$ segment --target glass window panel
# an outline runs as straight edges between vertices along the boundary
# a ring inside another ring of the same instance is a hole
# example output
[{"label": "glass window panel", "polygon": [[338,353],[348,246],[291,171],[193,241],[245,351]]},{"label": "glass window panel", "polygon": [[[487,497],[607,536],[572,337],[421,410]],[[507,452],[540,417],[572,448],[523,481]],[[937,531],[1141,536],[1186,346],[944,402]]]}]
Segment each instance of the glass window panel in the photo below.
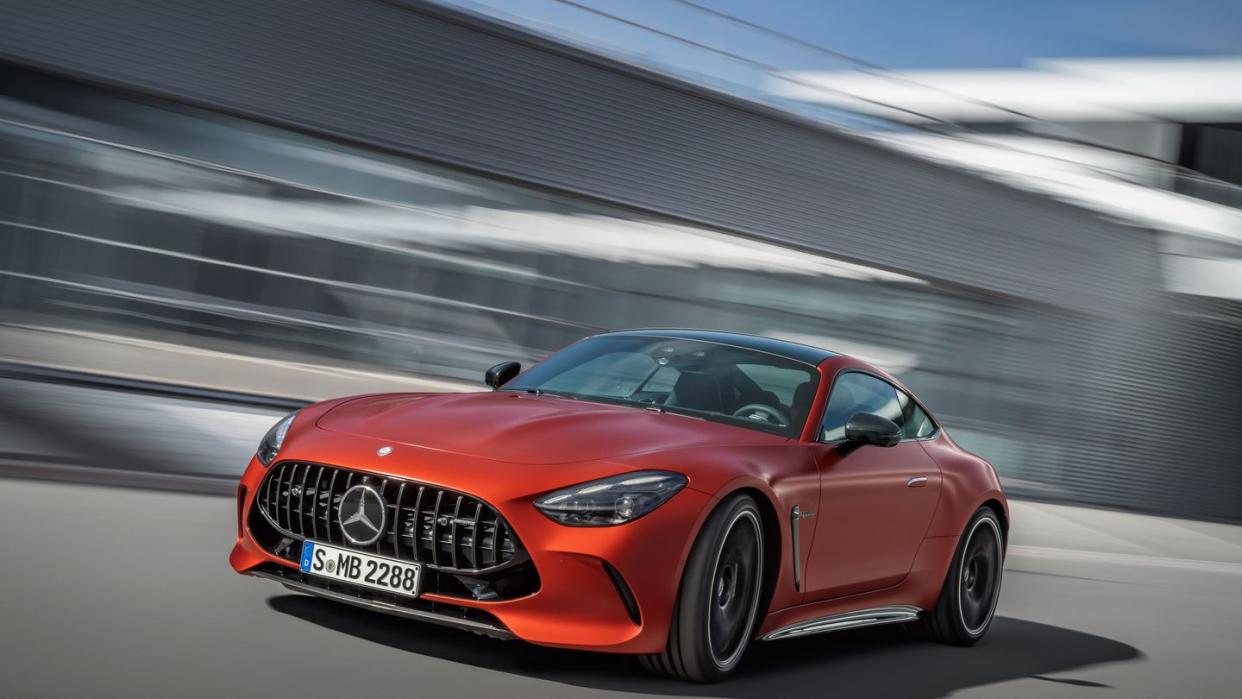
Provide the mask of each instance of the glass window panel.
[{"label": "glass window panel", "polygon": [[822,423],[822,441],[839,441],[845,438],[845,426],[851,416],[859,412],[878,414],[902,425],[902,412],[896,389],[886,382],[866,374],[855,372],[850,372],[839,376],[833,386]]}]

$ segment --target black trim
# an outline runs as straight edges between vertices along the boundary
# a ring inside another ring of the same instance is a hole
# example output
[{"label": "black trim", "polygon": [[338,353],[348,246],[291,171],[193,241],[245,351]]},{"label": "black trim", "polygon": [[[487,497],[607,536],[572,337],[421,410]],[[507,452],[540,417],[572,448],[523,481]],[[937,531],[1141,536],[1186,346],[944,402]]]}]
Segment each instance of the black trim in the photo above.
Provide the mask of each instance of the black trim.
[{"label": "black trim", "polygon": [[602,566],[616,589],[627,612],[631,620],[636,625],[641,626],[641,614],[636,600],[620,572],[606,561],[602,561]]}]

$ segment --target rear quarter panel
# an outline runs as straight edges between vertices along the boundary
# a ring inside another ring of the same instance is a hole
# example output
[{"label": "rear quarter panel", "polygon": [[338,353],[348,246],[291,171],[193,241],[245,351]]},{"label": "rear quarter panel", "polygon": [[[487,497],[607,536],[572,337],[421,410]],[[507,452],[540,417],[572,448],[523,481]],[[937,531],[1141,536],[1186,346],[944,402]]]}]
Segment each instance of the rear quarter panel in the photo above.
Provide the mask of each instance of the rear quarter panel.
[{"label": "rear quarter panel", "polygon": [[1004,528],[1008,529],[1009,517],[1008,504],[995,471],[987,461],[962,449],[943,431],[935,438],[921,443],[926,452],[940,466],[942,473],[942,492],[939,506],[928,530],[927,537],[961,536],[970,519],[980,506],[989,501],[999,502]]}]

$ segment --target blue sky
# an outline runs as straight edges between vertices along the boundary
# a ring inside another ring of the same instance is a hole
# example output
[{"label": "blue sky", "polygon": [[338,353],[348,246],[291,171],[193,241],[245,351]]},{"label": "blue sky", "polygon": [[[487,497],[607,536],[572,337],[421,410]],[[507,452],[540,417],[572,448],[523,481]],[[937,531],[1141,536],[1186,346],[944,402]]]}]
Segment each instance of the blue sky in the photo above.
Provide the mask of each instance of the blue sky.
[{"label": "blue sky", "polygon": [[[865,1],[767,0],[761,3],[747,0],[709,0],[712,7],[892,68],[956,68],[1020,66],[1029,58],[1095,57],[1242,54],[1242,0],[1185,1],[1117,0],[960,0],[944,2],[911,0]],[[631,4],[659,6],[662,0]]]},{"label": "blue sky", "polygon": [[[905,69],[1017,67],[1034,58],[1242,55],[1242,0],[1053,0],[1033,1],[1003,0],[695,0],[723,11],[891,68]],[[832,62],[812,52],[782,44],[666,0],[576,0],[581,3],[786,68],[835,68]],[[524,18],[573,32],[590,42],[607,42],[658,62],[702,64],[708,72],[732,72],[726,59],[713,58],[550,0],[473,0]]]}]

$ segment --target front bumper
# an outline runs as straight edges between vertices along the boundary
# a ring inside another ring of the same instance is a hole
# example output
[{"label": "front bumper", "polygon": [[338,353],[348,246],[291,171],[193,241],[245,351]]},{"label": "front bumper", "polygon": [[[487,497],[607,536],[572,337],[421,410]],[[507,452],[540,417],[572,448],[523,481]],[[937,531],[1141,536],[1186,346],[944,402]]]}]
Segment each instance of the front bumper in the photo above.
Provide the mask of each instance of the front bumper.
[{"label": "front bumper", "polygon": [[259,566],[249,572],[253,576],[277,582],[292,591],[308,594],[378,612],[455,628],[503,640],[514,639],[514,635],[500,623],[485,616],[481,618],[469,614],[470,610],[464,608],[457,613],[433,606],[426,608],[403,605],[333,589],[336,585],[323,585],[294,569],[289,569],[284,566]]},{"label": "front bumper", "polygon": [[[511,637],[543,645],[623,653],[656,653],[664,649],[684,563],[695,535],[712,504],[712,497],[687,487],[650,514],[628,524],[612,527],[568,527],[552,521],[533,508],[534,498],[550,490],[623,471],[623,466],[592,463],[574,467],[527,467],[472,460],[455,455],[403,448],[404,459],[384,461],[372,456],[380,444],[350,436],[352,459],[345,458],[338,438],[333,448],[317,451],[304,435],[296,453],[289,447],[280,459],[315,461],[384,476],[391,476],[456,490],[481,499],[496,509],[516,532],[539,576],[538,590],[509,600],[477,600],[466,594],[423,593],[416,606],[397,605],[342,586],[307,585],[294,562],[266,550],[249,527],[256,495],[268,469],[253,459],[239,484],[238,537],[229,561],[237,572],[272,578],[293,589],[384,612],[449,625],[497,637]],[[496,477],[505,470],[515,477]],[[572,482],[564,475],[572,470]]]}]

